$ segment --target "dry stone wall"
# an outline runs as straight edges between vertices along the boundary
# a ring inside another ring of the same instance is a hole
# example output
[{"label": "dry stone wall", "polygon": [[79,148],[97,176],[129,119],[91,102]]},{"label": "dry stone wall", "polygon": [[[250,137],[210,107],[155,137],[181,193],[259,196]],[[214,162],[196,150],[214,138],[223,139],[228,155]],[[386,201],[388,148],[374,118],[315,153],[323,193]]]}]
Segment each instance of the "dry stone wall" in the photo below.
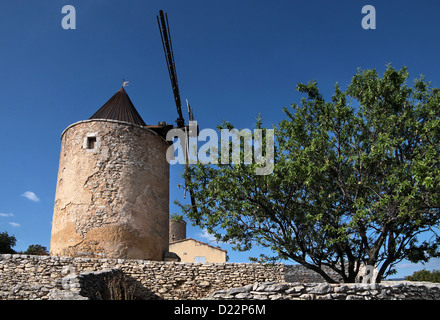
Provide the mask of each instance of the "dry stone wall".
[{"label": "dry stone wall", "polygon": [[[94,299],[245,299],[275,300],[314,299],[320,300],[331,299],[351,300],[358,299],[368,300],[379,299],[440,299],[440,284],[407,282],[398,283],[386,282],[379,284],[344,284],[310,283],[306,281],[285,282],[287,272],[292,280],[292,266],[287,267],[282,264],[227,263],[211,264],[114,259],[80,258],[48,256],[40,256],[1,254],[0,259],[0,300],[44,299],[73,299],[77,300]],[[301,267],[296,274],[297,278],[305,272]]]},{"label": "dry stone wall", "polygon": [[367,284],[358,283],[346,284],[310,283],[279,283],[270,282],[266,283],[258,283],[249,285],[239,288],[233,288],[226,290],[219,290],[209,295],[206,299],[225,300],[232,299],[237,300],[248,299],[255,300],[440,300],[440,284],[428,283],[406,282],[390,282]]},{"label": "dry stone wall", "polygon": [[[197,299],[207,296],[210,292],[226,288],[239,287],[257,282],[277,281],[284,281],[284,264],[269,265],[246,263],[229,263],[209,264],[120,259],[77,258],[67,257],[17,255],[3,254],[0,258],[0,299],[73,299],[81,294],[81,287],[87,286],[85,281],[94,281],[99,283],[99,272],[103,272],[102,277],[111,269],[115,269],[122,273],[125,277],[118,286],[125,285],[127,291],[131,291],[133,299]],[[112,282],[114,276],[106,277],[107,284]],[[85,295],[92,299],[96,298],[90,292]]]},{"label": "dry stone wall", "polygon": [[[322,276],[316,272],[314,272],[304,266],[300,265],[285,265],[285,282],[292,282],[315,283],[319,283],[326,282]],[[328,267],[324,267],[324,269],[334,280],[342,282],[342,277]]]}]

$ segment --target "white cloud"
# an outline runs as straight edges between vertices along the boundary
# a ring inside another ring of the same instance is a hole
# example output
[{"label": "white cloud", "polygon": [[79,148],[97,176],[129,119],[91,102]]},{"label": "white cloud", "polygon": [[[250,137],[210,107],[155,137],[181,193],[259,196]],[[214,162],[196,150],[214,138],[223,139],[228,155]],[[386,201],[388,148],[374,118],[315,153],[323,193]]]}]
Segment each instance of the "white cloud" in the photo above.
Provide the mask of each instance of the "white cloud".
[{"label": "white cloud", "polygon": [[18,223],[14,222],[9,222],[9,224],[13,227],[20,227],[22,226]]},{"label": "white cloud", "polygon": [[11,217],[15,215],[11,213],[0,213],[0,217]]},{"label": "white cloud", "polygon": [[30,191],[27,191],[20,196],[22,196],[30,200],[35,202],[39,202],[40,200],[36,194],[34,192]]},{"label": "white cloud", "polygon": [[420,262],[418,263],[411,263],[407,261],[406,260],[399,263],[395,266],[396,271],[397,269],[397,274],[389,277],[390,279],[397,278],[402,278],[406,276],[412,275],[415,271],[418,271],[424,269],[429,270],[427,271],[434,270],[440,270],[440,258],[431,258],[430,261],[424,264]]},{"label": "white cloud", "polygon": [[223,245],[228,243],[228,242],[226,243],[222,241],[218,241],[215,236],[215,235],[208,233],[207,229],[203,229],[201,233],[198,234],[198,237],[204,239],[201,241],[204,241],[208,243],[215,243],[215,245]]},{"label": "white cloud", "polygon": [[217,242],[216,238],[215,237],[213,234],[209,234],[207,230],[208,229],[204,229],[201,231],[203,232],[198,234],[199,237],[204,239],[205,241],[212,242]]}]

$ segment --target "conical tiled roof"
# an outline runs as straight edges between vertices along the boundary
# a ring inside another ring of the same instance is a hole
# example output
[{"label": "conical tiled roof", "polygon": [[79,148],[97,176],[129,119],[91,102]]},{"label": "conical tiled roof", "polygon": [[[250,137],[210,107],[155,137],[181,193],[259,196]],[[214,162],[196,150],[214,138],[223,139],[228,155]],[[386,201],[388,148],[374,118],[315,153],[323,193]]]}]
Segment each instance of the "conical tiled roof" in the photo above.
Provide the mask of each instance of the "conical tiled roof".
[{"label": "conical tiled roof", "polygon": [[129,97],[122,86],[121,89],[112,96],[97,112],[90,117],[90,119],[109,119],[123,121],[143,126],[147,126],[135,108]]}]

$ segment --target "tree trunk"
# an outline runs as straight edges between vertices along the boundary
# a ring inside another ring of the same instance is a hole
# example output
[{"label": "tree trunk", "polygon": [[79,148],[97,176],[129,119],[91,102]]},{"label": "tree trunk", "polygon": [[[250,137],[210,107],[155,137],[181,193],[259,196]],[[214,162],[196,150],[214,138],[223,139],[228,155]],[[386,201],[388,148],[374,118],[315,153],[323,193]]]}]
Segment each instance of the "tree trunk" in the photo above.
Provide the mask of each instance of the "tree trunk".
[{"label": "tree trunk", "polygon": [[376,283],[380,283],[381,282],[385,272],[390,264],[391,264],[392,260],[388,259],[385,260],[385,261],[378,272],[377,276],[376,277]]}]

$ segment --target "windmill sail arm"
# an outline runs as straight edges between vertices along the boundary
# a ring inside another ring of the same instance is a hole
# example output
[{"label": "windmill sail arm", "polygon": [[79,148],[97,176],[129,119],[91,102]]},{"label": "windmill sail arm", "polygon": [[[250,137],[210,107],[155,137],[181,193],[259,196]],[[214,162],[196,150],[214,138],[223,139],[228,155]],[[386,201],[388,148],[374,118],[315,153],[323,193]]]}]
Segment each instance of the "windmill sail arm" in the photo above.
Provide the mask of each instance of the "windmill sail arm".
[{"label": "windmill sail arm", "polygon": [[[169,24],[167,14],[160,10],[157,19],[159,29],[166,61],[174,97],[179,119],[176,119],[177,127],[185,129],[185,140],[186,166],[188,166],[189,160],[189,137],[198,136],[198,125],[196,132],[190,132],[191,125],[189,126],[185,126],[181,105],[180,95],[175,64],[171,39]],[[195,196],[191,187],[189,189],[192,209],[196,217],[197,215],[197,205]],[[193,111],[187,100],[187,104],[189,121],[194,121]],[[185,195],[186,197],[187,184],[188,186],[187,180],[185,180]]]},{"label": "windmill sail arm", "polygon": [[162,12],[164,11],[160,10],[157,19],[162,41],[165,56],[170,78],[176,106],[178,114],[178,118],[176,121],[178,127],[184,127],[184,121],[181,108],[181,103],[176,71],[173,53],[168,21],[167,15]]}]

